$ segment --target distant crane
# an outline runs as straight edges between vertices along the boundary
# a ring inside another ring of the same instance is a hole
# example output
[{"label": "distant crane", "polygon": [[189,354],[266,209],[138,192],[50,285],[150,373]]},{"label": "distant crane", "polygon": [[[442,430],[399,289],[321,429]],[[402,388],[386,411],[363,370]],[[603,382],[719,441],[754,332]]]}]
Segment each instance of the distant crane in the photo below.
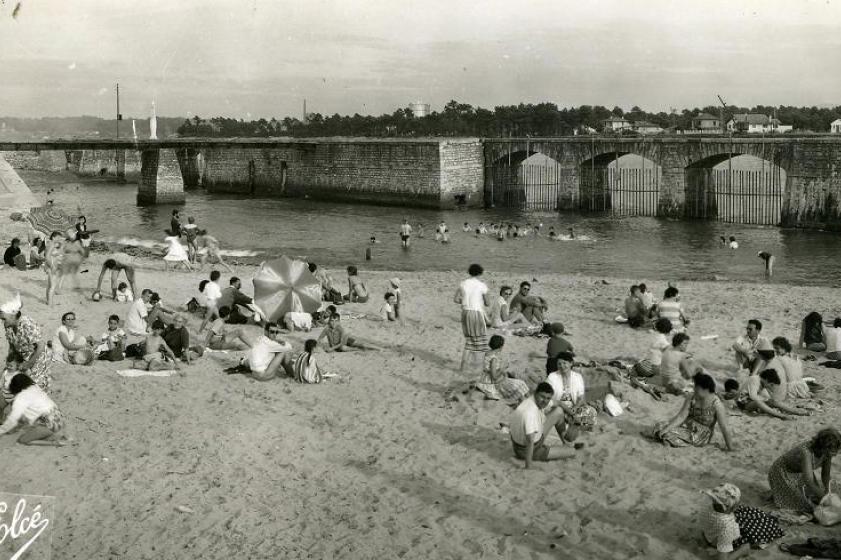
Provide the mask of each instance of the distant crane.
[{"label": "distant crane", "polygon": [[724,110],[728,107],[725,101],[720,95],[716,95],[722,106],[719,111],[720,119],[720,124],[722,133],[726,133],[726,125],[724,119]]}]

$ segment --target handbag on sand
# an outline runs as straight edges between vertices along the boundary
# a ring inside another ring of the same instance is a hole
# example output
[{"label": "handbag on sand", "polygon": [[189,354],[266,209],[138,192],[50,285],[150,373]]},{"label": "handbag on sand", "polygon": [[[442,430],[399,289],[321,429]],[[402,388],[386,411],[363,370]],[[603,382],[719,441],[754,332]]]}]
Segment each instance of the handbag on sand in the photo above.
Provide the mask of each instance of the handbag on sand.
[{"label": "handbag on sand", "polygon": [[832,492],[831,483],[827,493],[816,507],[813,513],[816,520],[823,526],[830,526],[841,522],[841,496]]}]

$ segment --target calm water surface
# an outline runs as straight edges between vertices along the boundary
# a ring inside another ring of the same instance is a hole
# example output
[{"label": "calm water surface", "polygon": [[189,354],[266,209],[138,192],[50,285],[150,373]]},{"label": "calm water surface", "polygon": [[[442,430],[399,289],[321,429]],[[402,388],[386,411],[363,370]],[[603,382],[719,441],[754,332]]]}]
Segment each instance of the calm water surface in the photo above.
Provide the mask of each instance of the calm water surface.
[{"label": "calm water surface", "polygon": [[[91,227],[103,231],[94,238],[114,241],[127,238],[162,244],[173,208],[180,207],[183,220],[193,215],[200,226],[219,238],[224,248],[254,250],[268,257],[274,255],[304,256],[332,268],[354,263],[370,269],[401,270],[463,270],[470,262],[481,262],[487,270],[517,271],[525,275],[552,272],[647,279],[710,279],[715,276],[733,280],[765,282],[761,260],[755,255],[759,250],[769,251],[778,257],[773,282],[815,285],[841,285],[841,234],[694,221],[678,221],[650,218],[609,218],[547,212],[537,213],[503,210],[433,211],[330,203],[298,199],[264,199],[190,192],[184,206],[136,207],[136,184],[119,184],[96,179],[80,179],[70,173],[19,172],[35,193],[53,188],[55,204],[73,212],[79,206]],[[577,234],[592,238],[588,241],[551,241],[545,237],[497,240],[489,236],[476,237],[461,231],[464,221],[474,225],[480,222],[543,223],[545,233],[550,225],[560,232],[573,225]],[[401,249],[397,230],[404,215],[414,224],[424,223],[427,239],[413,239],[411,250]],[[445,246],[432,241],[434,226],[443,219],[449,225],[452,242]],[[722,247],[719,236],[736,235],[741,247],[735,251]],[[373,247],[373,261],[363,261],[371,234],[382,241]]]}]

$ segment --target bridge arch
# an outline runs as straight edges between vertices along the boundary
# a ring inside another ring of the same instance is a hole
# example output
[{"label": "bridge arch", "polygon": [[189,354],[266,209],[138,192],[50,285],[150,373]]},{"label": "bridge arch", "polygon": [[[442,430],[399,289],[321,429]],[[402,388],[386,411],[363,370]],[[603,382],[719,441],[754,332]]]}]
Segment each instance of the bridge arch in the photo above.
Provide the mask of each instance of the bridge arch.
[{"label": "bridge arch", "polygon": [[658,212],[662,169],[658,163],[633,151],[616,151],[602,153],[582,161],[578,164],[578,209],[587,211],[608,212],[617,215],[656,216]]},{"label": "bridge arch", "polygon": [[780,224],[787,177],[785,169],[771,158],[762,157],[749,153],[728,153],[712,154],[689,164],[685,169],[685,215],[690,218],[711,219],[725,222],[768,225]]},{"label": "bridge arch", "polygon": [[572,173],[549,155],[535,149],[522,149],[508,152],[496,158],[485,170],[485,186],[486,206],[504,206],[513,208],[543,210],[553,211],[557,209],[567,179],[571,177]]}]

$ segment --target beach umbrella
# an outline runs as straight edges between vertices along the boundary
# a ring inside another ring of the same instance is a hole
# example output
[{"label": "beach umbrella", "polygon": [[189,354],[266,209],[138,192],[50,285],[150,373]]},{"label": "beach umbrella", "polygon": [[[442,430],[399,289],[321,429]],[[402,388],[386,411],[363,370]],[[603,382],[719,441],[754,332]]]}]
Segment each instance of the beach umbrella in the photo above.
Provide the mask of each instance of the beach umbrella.
[{"label": "beach umbrella", "polygon": [[62,234],[75,229],[76,219],[66,214],[62,211],[52,206],[34,207],[26,216],[27,219],[35,230],[43,233],[48,236],[55,231],[61,232]]},{"label": "beach umbrella", "polygon": [[285,314],[292,311],[313,313],[318,310],[321,304],[321,296],[322,292],[320,283],[310,271],[306,262],[292,259],[283,256],[277,259],[263,263],[253,277],[255,303],[264,313],[269,321],[277,321],[282,319]]}]

